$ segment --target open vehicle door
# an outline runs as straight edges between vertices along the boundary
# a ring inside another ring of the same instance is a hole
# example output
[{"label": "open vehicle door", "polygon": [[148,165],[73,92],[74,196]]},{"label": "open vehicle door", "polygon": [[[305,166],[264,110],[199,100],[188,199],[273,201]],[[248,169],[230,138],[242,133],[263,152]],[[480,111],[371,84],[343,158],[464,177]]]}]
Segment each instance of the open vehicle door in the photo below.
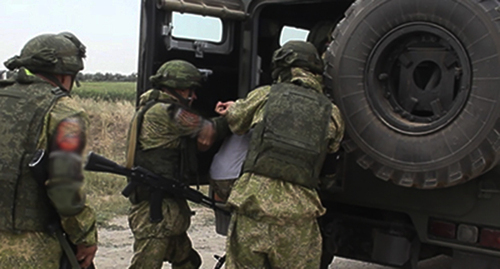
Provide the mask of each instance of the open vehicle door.
[{"label": "open vehicle door", "polygon": [[[198,93],[199,99],[203,101],[204,106],[211,106],[214,102],[223,98],[237,97],[240,47],[240,22],[247,18],[242,0],[144,0],[142,4],[140,43],[137,92],[138,96],[151,87],[149,79],[164,62],[174,59],[183,59],[189,61],[199,68],[205,75],[210,77],[203,86],[203,90]],[[227,91],[235,91],[228,95]]]},{"label": "open vehicle door", "polygon": [[[149,79],[163,63],[175,59],[181,59],[193,63],[206,77],[201,89],[196,92],[198,98],[193,103],[192,107],[206,117],[218,116],[214,111],[215,106],[218,101],[233,100],[243,95],[238,92],[240,80],[240,66],[247,66],[241,63],[241,53],[243,49],[241,44],[242,24],[247,18],[243,1],[239,0],[143,0],[141,8],[141,14],[137,98],[152,86]],[[207,183],[205,176],[208,172],[212,157],[215,153],[218,147],[214,146],[207,152],[200,154],[199,169],[202,184]]]}]

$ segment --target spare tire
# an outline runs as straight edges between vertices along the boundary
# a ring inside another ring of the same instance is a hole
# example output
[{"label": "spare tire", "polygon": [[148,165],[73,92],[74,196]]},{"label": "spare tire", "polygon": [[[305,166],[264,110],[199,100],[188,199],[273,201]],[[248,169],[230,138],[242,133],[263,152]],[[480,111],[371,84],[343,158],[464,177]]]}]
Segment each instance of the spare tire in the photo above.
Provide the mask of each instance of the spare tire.
[{"label": "spare tire", "polygon": [[377,177],[401,186],[428,189],[453,186],[470,180],[487,171],[498,163],[500,150],[500,44],[499,3],[495,0],[474,1],[470,0],[420,0],[416,1],[400,0],[357,0],[347,11],[344,18],[335,29],[326,57],[327,66],[326,73],[333,98],[343,114],[346,123],[347,139],[343,145],[346,151],[353,153],[360,167],[372,169]]}]

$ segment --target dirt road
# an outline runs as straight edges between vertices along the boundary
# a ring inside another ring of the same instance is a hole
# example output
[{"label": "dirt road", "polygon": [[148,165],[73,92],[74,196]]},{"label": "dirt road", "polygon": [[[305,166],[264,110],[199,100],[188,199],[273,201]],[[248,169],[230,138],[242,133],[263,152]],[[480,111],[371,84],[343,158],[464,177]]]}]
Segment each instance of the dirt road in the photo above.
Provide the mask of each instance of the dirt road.
[{"label": "dirt road", "polygon": [[[120,216],[111,221],[106,227],[100,228],[99,233],[99,239],[100,243],[95,262],[97,269],[104,269],[127,268],[133,253],[132,250],[133,238],[128,226],[126,216]],[[225,237],[216,234],[214,228],[214,218],[213,213],[210,209],[204,208],[195,208],[196,214],[192,219],[192,224],[188,232],[192,240],[195,247],[202,256],[203,260],[203,269],[210,269],[214,267],[217,262],[213,255],[224,255]],[[389,269],[390,267],[379,266],[340,258],[336,258],[330,268],[341,269]],[[449,259],[443,258],[438,258],[430,261],[426,261],[419,264],[419,269],[449,269]],[[166,262],[162,268],[171,268]]]},{"label": "dirt road", "polygon": [[[108,225],[99,229],[99,247],[95,260],[95,264],[98,269],[119,269],[127,268],[130,263],[130,260],[133,254],[132,250],[133,238],[132,234],[129,229],[126,216],[119,216],[111,221]],[[213,255],[224,255],[225,237],[215,233],[214,226],[214,214],[210,209],[204,208],[195,208],[196,215],[192,219],[192,224],[188,232],[197,251],[202,255],[203,263],[202,268],[206,269],[213,268],[217,262]],[[162,268],[170,268],[167,262]]]}]

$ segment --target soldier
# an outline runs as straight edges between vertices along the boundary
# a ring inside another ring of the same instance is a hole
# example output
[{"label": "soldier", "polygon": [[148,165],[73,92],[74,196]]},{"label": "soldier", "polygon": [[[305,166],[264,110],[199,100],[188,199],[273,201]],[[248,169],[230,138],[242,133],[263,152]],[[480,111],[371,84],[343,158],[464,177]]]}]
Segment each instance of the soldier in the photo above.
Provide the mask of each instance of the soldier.
[{"label": "soldier", "polygon": [[[64,253],[72,253],[67,258],[74,261],[71,265],[86,268],[91,265],[97,249],[97,235],[95,213],[85,202],[85,196],[82,192],[83,179],[81,157],[86,143],[89,120],[85,112],[69,95],[77,73],[83,69],[83,59],[85,55],[85,46],[71,33],[39,35],[28,42],[22,50],[20,56],[15,56],[4,63],[9,70],[18,70],[16,79],[11,81],[2,81],[0,85],[0,167],[0,262],[1,268],[39,268],[58,269]],[[58,226],[62,226],[70,241],[76,245],[76,257],[64,239]],[[45,155],[37,165],[38,172],[33,174],[28,165],[31,160]],[[35,152],[44,154],[35,157]],[[49,232],[47,227],[53,227]]]},{"label": "soldier", "polygon": [[[138,165],[160,175],[181,180],[187,183],[191,182],[196,176],[197,167],[196,150],[207,150],[215,140],[215,133],[221,133],[222,128],[228,126],[222,118],[213,121],[203,118],[190,109],[191,104],[196,98],[195,90],[201,86],[202,76],[196,67],[190,63],[180,60],[173,60],[165,63],[160,67],[155,75],[149,78],[154,88],[141,95],[138,109],[131,124],[127,156],[127,166]],[[169,261],[174,269],[184,269],[199,268],[202,262],[200,256],[193,248],[190,240],[186,232],[190,224],[191,211],[185,199],[167,196],[161,197],[163,219],[150,219],[150,191],[148,186],[138,186],[130,198],[132,204],[129,216],[129,223],[134,235],[134,254],[130,268],[146,268],[150,269],[161,268],[163,261]]]},{"label": "soldier", "polygon": [[318,177],[326,154],[336,152],[343,135],[344,126],[338,108],[322,94],[322,76],[323,64],[314,46],[310,43],[299,41],[290,41],[274,52],[272,61],[273,67],[272,76],[276,83],[272,85],[260,87],[249,93],[247,98],[221,104],[216,109],[225,116],[233,133],[242,134],[253,128],[249,151],[243,167],[244,174],[235,182],[227,203],[234,208],[227,239],[227,268],[319,268],[322,244],[317,218],[325,213],[325,209],[322,205],[315,189],[319,182]]}]

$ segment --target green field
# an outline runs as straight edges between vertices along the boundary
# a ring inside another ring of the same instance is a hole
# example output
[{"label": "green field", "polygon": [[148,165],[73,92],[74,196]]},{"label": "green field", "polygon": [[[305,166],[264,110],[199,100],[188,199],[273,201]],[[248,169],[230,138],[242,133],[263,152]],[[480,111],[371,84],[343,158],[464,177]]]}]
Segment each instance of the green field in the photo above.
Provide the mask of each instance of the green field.
[{"label": "green field", "polygon": [[72,94],[81,98],[89,98],[93,99],[97,101],[101,100],[104,101],[126,101],[135,102],[136,94],[135,92],[136,88],[136,82],[81,82],[81,87],[73,87]]}]

